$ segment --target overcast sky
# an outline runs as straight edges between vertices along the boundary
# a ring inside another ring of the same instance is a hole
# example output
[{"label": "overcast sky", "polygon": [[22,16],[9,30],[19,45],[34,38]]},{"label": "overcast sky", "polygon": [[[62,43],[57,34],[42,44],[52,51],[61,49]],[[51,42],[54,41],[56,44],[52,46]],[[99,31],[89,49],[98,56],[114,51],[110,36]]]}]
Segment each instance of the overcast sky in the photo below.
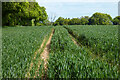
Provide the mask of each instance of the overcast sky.
[{"label": "overcast sky", "polygon": [[62,17],[67,18],[71,18],[85,16],[92,16],[93,13],[98,12],[110,14],[113,18],[118,15],[118,4],[119,0],[36,0],[39,4],[40,6],[44,6],[46,9],[47,13],[49,16],[53,15],[53,14],[57,16],[57,18],[61,16]]}]

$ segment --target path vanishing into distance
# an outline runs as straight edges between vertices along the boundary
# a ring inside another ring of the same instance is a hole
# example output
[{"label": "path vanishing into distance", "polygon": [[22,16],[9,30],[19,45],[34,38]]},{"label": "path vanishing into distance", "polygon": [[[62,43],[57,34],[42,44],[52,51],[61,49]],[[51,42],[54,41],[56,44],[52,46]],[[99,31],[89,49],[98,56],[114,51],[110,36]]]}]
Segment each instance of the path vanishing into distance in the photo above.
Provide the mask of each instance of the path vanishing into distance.
[{"label": "path vanishing into distance", "polygon": [[[43,78],[46,79],[47,75],[47,65],[48,61],[47,61],[49,58],[50,44],[52,37],[54,33],[54,29],[52,29],[52,31],[49,37],[45,37],[39,49],[34,53],[34,57],[30,64],[29,69],[26,75],[25,76],[25,77],[30,78],[31,78],[30,71],[31,71],[33,66],[35,62],[32,61],[35,60],[38,53],[40,54],[39,59],[36,61],[38,61],[37,66],[37,70],[36,68],[34,77],[35,79],[38,75],[38,78],[40,76],[39,73],[40,64],[41,66],[43,61],[43,66],[44,66],[42,70],[42,75],[41,75],[43,80]],[[45,71],[45,75],[44,73]]]},{"label": "path vanishing into distance", "polygon": [[[45,36],[45,37],[39,49],[34,53],[33,60],[32,59],[28,70],[28,71],[25,76],[27,78],[33,78],[31,77],[37,78],[41,77],[41,79],[47,79],[47,69],[48,67],[47,66],[49,57],[50,47],[52,36],[54,35],[55,29],[52,29],[52,30],[49,36]],[[69,33],[69,37],[72,39],[73,43],[79,47],[80,47],[84,46],[78,42],[80,41],[76,41],[78,40],[70,33],[69,32],[66,28],[65,28],[68,32]],[[99,57],[99,55],[94,55],[89,49],[85,49],[88,50],[89,54],[92,58],[93,59],[97,59],[97,58],[101,60],[102,62],[102,58]],[[35,71],[31,74],[35,74],[33,75],[30,74],[32,73],[29,73],[33,70]],[[39,56],[39,57],[37,60],[36,58],[38,54]],[[34,69],[33,66],[34,66],[38,67]],[[42,68],[40,67],[43,66]]]},{"label": "path vanishing into distance", "polygon": [[119,70],[118,59],[115,57],[119,57],[116,52],[117,52],[117,49],[115,48],[117,43],[114,39],[118,40],[117,39],[117,26],[49,26],[43,27],[28,27],[4,28],[3,31],[3,46],[5,47],[2,47],[3,51],[3,58],[2,62],[3,66],[3,77],[8,77],[13,78],[11,77],[34,78],[39,78],[43,79],[54,78],[72,78],[95,77],[99,78],[100,77],[106,78],[113,77],[118,77],[120,71]]}]

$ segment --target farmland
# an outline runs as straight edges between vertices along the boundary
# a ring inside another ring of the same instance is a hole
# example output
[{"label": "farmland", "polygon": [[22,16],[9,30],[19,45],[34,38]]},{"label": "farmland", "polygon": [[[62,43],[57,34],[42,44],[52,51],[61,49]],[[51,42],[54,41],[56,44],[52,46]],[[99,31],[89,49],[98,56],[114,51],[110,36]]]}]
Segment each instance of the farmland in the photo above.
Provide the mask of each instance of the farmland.
[{"label": "farmland", "polygon": [[[42,63],[39,62],[41,57],[39,57],[41,53],[42,53],[44,49],[48,39],[53,29],[54,29],[54,33],[51,40],[49,53],[49,57],[47,67],[48,68],[46,73],[48,78],[115,78],[119,77],[118,62],[118,56],[119,58],[118,52],[119,48],[118,47],[118,33],[117,26],[92,26],[88,25],[84,26],[77,26],[73,25],[75,26],[57,26],[53,27],[47,26],[39,27],[19,27],[3,28],[2,31],[2,70],[3,68],[2,74],[4,78],[18,78],[23,77],[21,78],[29,77],[33,78],[33,77],[37,78],[41,78],[43,73],[42,71],[44,67]],[[40,47],[43,44],[41,51],[36,52]],[[39,74],[39,77],[34,75]],[[72,40],[74,40],[78,43],[73,43],[75,42]],[[41,66],[39,67],[38,68],[38,63]],[[30,65],[33,63],[33,66]]]},{"label": "farmland", "polygon": [[[96,78],[94,77],[101,78],[114,77],[118,77],[117,68],[117,67],[110,66],[107,62],[99,60],[100,59],[93,59],[92,57],[88,56],[89,53],[84,46],[80,47],[74,44],[68,33],[66,29],[62,27],[57,27],[56,26],[55,31],[53,38],[51,42],[51,50],[49,62],[48,69],[48,73],[49,77],[54,78],[91,78],[89,77]],[[78,29],[75,27],[78,31],[79,27]],[[74,28],[73,26],[72,28]]]},{"label": "farmland", "polygon": [[[34,54],[39,48],[42,43],[45,36],[49,35],[49,34],[51,31],[51,27],[22,27],[16,28],[12,27],[14,28],[7,28],[3,29],[3,32],[2,37],[3,35],[2,42],[3,40],[2,45],[2,65],[3,73],[3,77],[5,77],[10,78],[8,77],[14,78],[21,77],[25,77],[26,72],[27,72],[30,65],[30,63],[32,59],[34,56]],[[39,57],[39,54],[38,55]]]},{"label": "farmland", "polygon": [[80,27],[76,26],[67,26],[66,28],[68,29],[69,33],[75,37],[81,45],[87,46],[86,47],[91,49],[93,53],[100,56],[101,57],[107,58],[106,59],[107,61],[113,64],[117,64],[118,62],[117,63],[118,59],[118,49],[119,51],[118,42],[118,26],[78,26]]}]

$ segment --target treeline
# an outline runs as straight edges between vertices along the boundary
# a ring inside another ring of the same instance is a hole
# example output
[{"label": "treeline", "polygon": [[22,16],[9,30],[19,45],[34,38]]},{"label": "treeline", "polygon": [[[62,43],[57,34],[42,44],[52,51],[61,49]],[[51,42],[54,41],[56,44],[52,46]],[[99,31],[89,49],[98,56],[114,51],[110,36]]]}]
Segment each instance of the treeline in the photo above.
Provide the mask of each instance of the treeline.
[{"label": "treeline", "polygon": [[120,16],[118,16],[113,19],[112,18],[110,15],[102,13],[98,13],[98,12],[93,14],[91,17],[87,16],[85,16],[78,18],[71,18],[73,19],[60,17],[54,22],[50,22],[48,19],[48,16],[46,10],[46,8],[44,7],[38,6],[40,5],[36,2],[2,2],[2,26],[34,26],[51,25],[55,25],[53,26],[60,25],[113,25],[111,24],[116,25],[120,25]]},{"label": "treeline", "polygon": [[91,17],[87,16],[86,16],[78,18],[71,18],[73,19],[60,17],[53,23],[54,26],[59,25],[113,25],[111,24],[116,25],[120,25],[120,16],[118,16],[113,19],[112,18],[109,14],[99,13],[98,12],[94,13]]},{"label": "treeline", "polygon": [[36,2],[3,2],[2,5],[2,26],[15,26],[19,25],[20,27],[20,25],[25,26],[37,26],[44,25],[46,20],[47,20],[48,15],[47,14],[45,10],[46,10],[45,7],[38,6],[40,5]]}]

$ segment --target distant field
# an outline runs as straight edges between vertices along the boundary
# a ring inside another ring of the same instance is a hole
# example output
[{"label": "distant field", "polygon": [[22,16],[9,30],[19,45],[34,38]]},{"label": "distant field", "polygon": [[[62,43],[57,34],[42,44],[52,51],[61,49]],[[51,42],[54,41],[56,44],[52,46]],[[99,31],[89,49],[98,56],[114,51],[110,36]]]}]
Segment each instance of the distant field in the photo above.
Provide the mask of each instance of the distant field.
[{"label": "distant field", "polygon": [[[39,27],[21,27],[3,28],[2,31],[2,70],[3,68],[2,74],[4,78],[12,78],[23,77],[21,78],[29,77],[34,78],[32,77],[39,78],[43,77],[43,75],[47,76],[49,78],[118,78],[119,76],[118,71],[119,73],[118,66],[118,57],[120,57],[118,54],[118,49],[119,51],[118,44],[118,26],[101,26],[103,25],[97,26],[92,26],[88,25],[84,26],[83,25],[79,26],[57,26],[53,27],[47,26]],[[42,62],[38,68],[38,66],[40,57],[39,57],[42,52],[44,51],[48,38],[50,35],[53,29],[54,29],[54,33],[49,47],[49,52],[48,56],[49,56],[47,67],[47,70],[45,67],[43,70],[43,66]],[[36,53],[36,52],[40,47],[43,43],[43,47],[41,47],[41,51],[40,51]],[[45,72],[42,71],[45,70]],[[40,72],[35,72],[38,71]],[[35,75],[38,74],[40,75]]]}]

